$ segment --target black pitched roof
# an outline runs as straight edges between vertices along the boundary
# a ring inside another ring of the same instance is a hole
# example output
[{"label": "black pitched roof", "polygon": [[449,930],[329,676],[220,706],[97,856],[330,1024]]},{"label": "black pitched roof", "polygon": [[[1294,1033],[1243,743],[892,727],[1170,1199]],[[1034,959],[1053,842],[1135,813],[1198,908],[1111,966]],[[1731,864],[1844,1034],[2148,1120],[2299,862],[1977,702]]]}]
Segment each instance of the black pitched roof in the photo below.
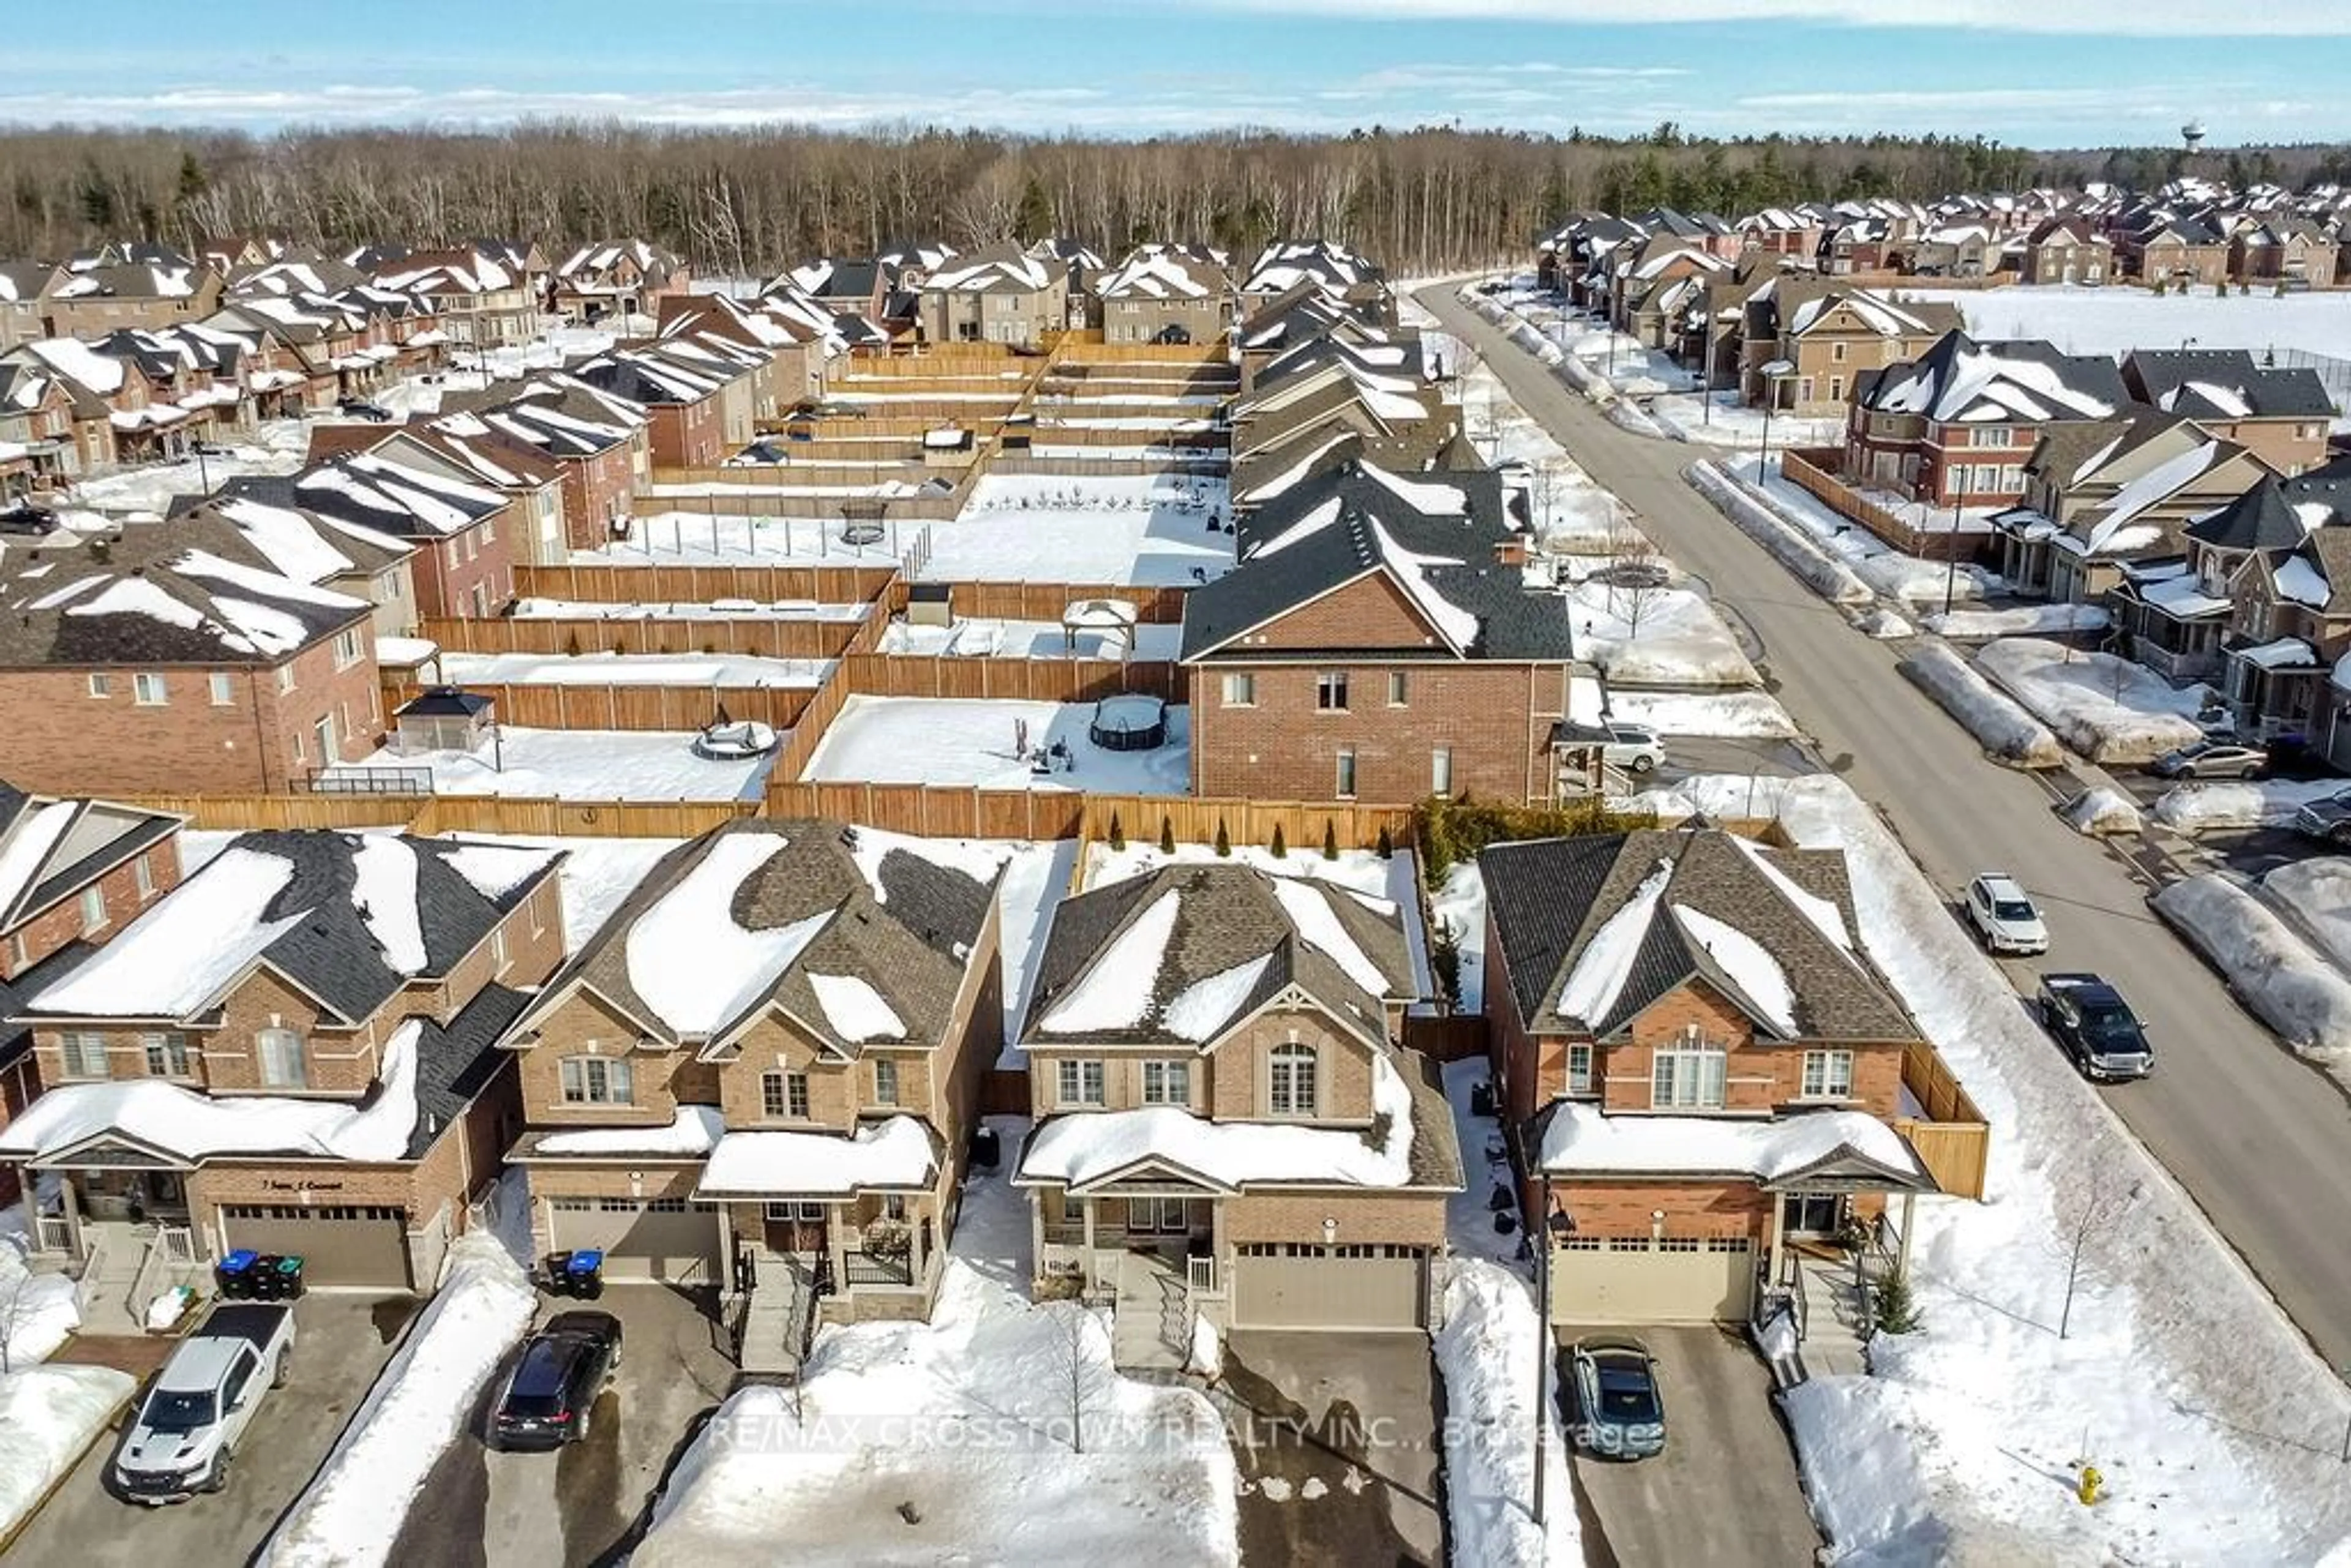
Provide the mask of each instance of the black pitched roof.
[{"label": "black pitched roof", "polygon": [[2186,537],[2210,547],[2237,550],[2284,550],[2300,547],[2307,533],[2286,497],[2278,480],[2266,476],[2237,498],[2196,520],[2184,530]]},{"label": "black pitched roof", "polygon": [[444,686],[431,689],[404,704],[396,712],[395,718],[413,715],[424,716],[448,716],[471,717],[486,711],[494,706],[491,698],[457,688]]},{"label": "black pitched roof", "polygon": [[405,1155],[408,1159],[421,1159],[439,1135],[509,1065],[510,1056],[499,1049],[499,1042],[530,999],[529,995],[494,982],[484,987],[446,1025],[425,1019],[418,1039],[415,1085],[418,1114]]},{"label": "black pitched roof", "polygon": [[2314,369],[2258,366],[2249,350],[2138,350],[2125,358],[2121,370],[2126,382],[2142,400],[2189,418],[2227,419],[2247,417],[2236,407],[2214,400],[2197,389],[2209,386],[2237,394],[2254,417],[2333,418],[2334,404]]}]

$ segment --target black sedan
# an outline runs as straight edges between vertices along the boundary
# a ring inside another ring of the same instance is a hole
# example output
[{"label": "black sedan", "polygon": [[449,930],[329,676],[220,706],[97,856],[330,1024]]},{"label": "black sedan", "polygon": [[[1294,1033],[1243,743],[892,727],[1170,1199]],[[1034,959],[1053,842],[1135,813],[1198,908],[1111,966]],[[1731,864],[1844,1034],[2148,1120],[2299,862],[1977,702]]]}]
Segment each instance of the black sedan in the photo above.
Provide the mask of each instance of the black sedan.
[{"label": "black sedan", "polygon": [[621,1362],[622,1328],[615,1317],[601,1312],[574,1311],[557,1314],[526,1343],[492,1412],[486,1435],[489,1445],[499,1449],[553,1448],[589,1437],[594,1403]]}]

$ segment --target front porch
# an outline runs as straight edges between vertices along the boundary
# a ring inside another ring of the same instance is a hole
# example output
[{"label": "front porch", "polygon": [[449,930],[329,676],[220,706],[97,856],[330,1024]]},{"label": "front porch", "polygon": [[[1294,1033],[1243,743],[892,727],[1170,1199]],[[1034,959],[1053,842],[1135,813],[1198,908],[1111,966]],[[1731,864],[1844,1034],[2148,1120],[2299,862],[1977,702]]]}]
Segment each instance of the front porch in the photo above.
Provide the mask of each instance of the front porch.
[{"label": "front porch", "polygon": [[21,1203],[31,1252],[28,1261],[36,1271],[63,1273],[75,1281],[85,1334],[143,1334],[149,1300],[172,1285],[202,1285],[207,1260],[202,1234],[191,1218],[183,1169],[116,1167],[55,1168],[29,1166],[22,1170]]},{"label": "front porch", "polygon": [[1162,1182],[1147,1186],[1120,1185],[1081,1195],[1058,1187],[1039,1188],[1031,1202],[1032,1246],[1040,1274],[1048,1281],[1066,1281],[1082,1300],[1113,1308],[1113,1360],[1122,1367],[1180,1370],[1188,1356],[1194,1322],[1202,1316],[1224,1327],[1227,1293],[1218,1260],[1225,1251],[1224,1207],[1221,1197]]},{"label": "front porch", "polygon": [[716,1203],[720,1256],[728,1261],[722,1287],[723,1316],[734,1331],[744,1372],[796,1375],[819,1327],[868,1321],[926,1317],[943,1273],[946,1250],[937,1237],[927,1195],[867,1194],[847,1197],[778,1196]]}]

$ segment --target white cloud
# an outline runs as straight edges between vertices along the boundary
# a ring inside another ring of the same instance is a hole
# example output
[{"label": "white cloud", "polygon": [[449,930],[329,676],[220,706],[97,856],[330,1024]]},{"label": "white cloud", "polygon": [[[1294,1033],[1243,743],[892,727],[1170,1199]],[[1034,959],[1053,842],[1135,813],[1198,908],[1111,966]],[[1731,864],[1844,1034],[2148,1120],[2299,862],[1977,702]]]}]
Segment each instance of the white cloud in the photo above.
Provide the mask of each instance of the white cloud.
[{"label": "white cloud", "polygon": [[1207,0],[1222,9],[1416,20],[1484,19],[1573,25],[1660,25],[1782,20],[1839,24],[1863,27],[1945,26],[2021,33],[2191,37],[2351,36],[2351,7],[2335,0],[2302,5],[2249,4],[2244,0]]}]

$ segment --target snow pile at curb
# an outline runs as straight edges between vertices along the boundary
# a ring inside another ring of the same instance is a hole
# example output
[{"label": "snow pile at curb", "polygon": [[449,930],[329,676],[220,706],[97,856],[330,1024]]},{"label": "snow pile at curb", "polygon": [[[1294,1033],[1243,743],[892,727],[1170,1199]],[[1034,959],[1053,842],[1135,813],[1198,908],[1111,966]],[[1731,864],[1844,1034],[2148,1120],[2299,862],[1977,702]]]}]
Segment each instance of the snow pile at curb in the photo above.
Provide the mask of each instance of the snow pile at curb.
[{"label": "snow pile at curb", "polygon": [[1900,614],[1888,608],[1878,608],[1859,616],[1854,622],[1856,628],[1874,640],[1889,641],[1910,637],[1916,634],[1917,629]]},{"label": "snow pile at curb", "polygon": [[2288,862],[2271,871],[2260,880],[2259,894],[2338,966],[2351,971],[2351,859],[2330,855]]},{"label": "snow pile at curb", "polygon": [[1609,692],[1609,716],[1616,721],[1650,727],[1666,737],[1684,736],[1775,739],[1793,738],[1800,731],[1777,699],[1762,692],[1698,693],[1660,692],[1617,689]]},{"label": "snow pile at curb", "polygon": [[2351,1087],[2351,984],[2252,894],[2214,873],[2202,873],[2171,883],[2153,897],[2152,906],[2227,977],[2232,989],[2286,1041]]},{"label": "snow pile at curb", "polygon": [[2134,801],[2112,788],[2103,786],[2088,789],[2061,809],[2062,818],[2077,831],[2088,836],[2137,833],[2142,830],[2142,816]]},{"label": "snow pile at curb", "polygon": [[110,1368],[77,1365],[35,1365],[0,1376],[0,1542],[7,1541],[133,1395],[138,1384],[129,1375]]},{"label": "snow pile at curb", "polygon": [[[1814,1508],[1840,1554],[1891,1562],[2314,1562],[2351,1534],[2351,1499],[2338,1458],[2351,1396],[2168,1174],[2103,1106],[2024,1013],[2008,979],[1970,941],[1869,807],[1839,779],[1814,777],[1790,783],[1780,821],[1797,845],[1846,852],[1863,945],[1991,1124],[1986,1203],[1932,1197],[1918,1205],[1912,1256],[1923,1329],[1873,1347],[1871,1378],[1818,1380],[1788,1406]],[[2091,1232],[2069,1339],[2054,1333],[2064,1290],[2064,1232],[2091,1192],[2114,1194],[2117,1211]],[[2069,1485],[2083,1458],[2104,1471],[2110,1495],[2095,1510],[2080,1506]]]},{"label": "snow pile at curb", "polygon": [[[1453,1260],[1444,1296],[1444,1325],[1434,1336],[1435,1359],[1445,1385],[1447,1489],[1453,1562],[1486,1568],[1519,1568],[1522,1565],[1581,1563],[1584,1561],[1575,1500],[1569,1483],[1565,1434],[1555,1416],[1560,1407],[1555,1341],[1539,1322],[1536,1304],[1527,1283],[1511,1270],[1490,1261],[1463,1257]],[[1529,1396],[1540,1354],[1548,1353],[1555,1364],[1548,1385],[1553,1415],[1544,1452],[1545,1527],[1539,1528],[1531,1519],[1534,1414]]]},{"label": "snow pile at curb", "polygon": [[2060,766],[2064,760],[2054,733],[1995,689],[1948,645],[1927,643],[1910,653],[1897,665],[1901,674],[1924,691],[1998,759],[2022,768],[2043,768]]},{"label": "snow pile at curb", "polygon": [[2106,611],[2095,606],[2077,604],[2038,604],[1999,610],[1969,610],[1928,616],[1924,622],[1927,629],[1955,642],[1977,642],[2014,635],[2053,635],[2105,630],[2110,621]]},{"label": "snow pile at curb", "polygon": [[377,1380],[320,1471],[280,1521],[258,1557],[264,1565],[371,1565],[386,1563],[403,1520],[444,1451],[464,1437],[466,1422],[483,1389],[530,1325],[537,1299],[521,1269],[494,1235],[478,1231],[458,1238],[450,1248],[444,1282]]},{"label": "snow pile at curb", "polygon": [[2191,781],[2173,787],[2158,799],[2151,811],[2155,821],[2183,834],[2287,825],[2302,805],[2343,792],[2346,787],[2342,779],[2312,781],[2268,780],[2257,781]]},{"label": "snow pile at curb", "polygon": [[2101,766],[2144,764],[2202,737],[2190,716],[2200,706],[2200,688],[2178,690],[2144,667],[2110,654],[2071,650],[2059,643],[2032,637],[1995,640],[1980,652],[1976,664],[1985,674],[2053,728],[2068,747]]},{"label": "snow pile at curb", "polygon": [[1713,464],[1702,460],[1687,469],[1686,479],[1742,531],[1761,544],[1813,591],[1838,605],[1860,605],[1874,599],[1873,591],[1844,563],[1829,555]]}]

